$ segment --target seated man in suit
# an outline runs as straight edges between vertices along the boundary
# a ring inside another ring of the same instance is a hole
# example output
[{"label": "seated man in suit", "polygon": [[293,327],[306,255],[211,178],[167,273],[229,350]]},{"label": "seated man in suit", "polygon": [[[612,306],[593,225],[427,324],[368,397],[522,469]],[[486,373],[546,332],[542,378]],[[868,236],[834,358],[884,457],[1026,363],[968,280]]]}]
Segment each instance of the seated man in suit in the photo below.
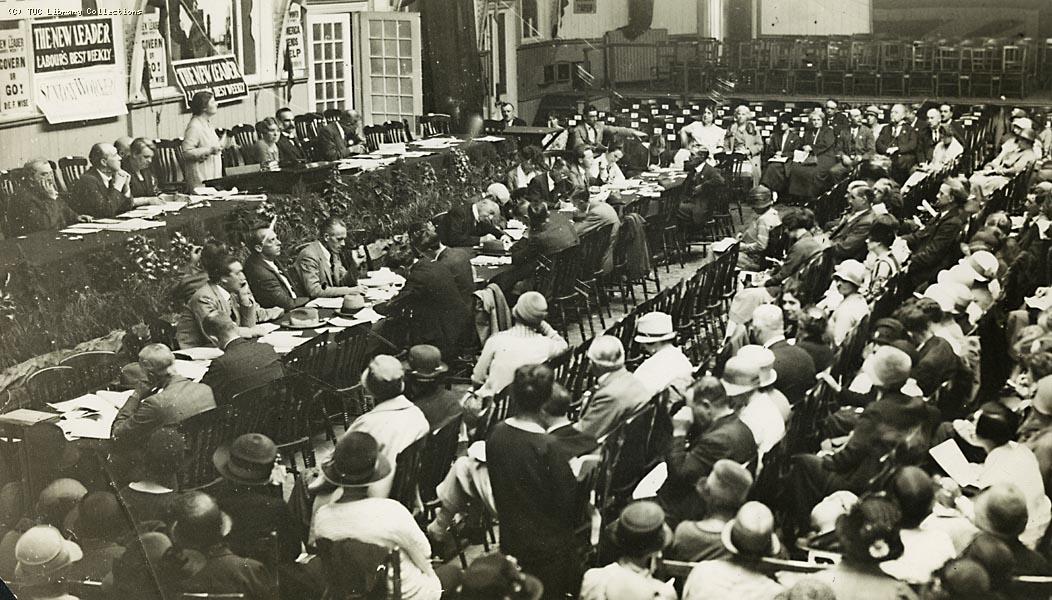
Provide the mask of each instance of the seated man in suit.
[{"label": "seated man in suit", "polygon": [[754,309],[750,327],[753,341],[771,350],[775,358],[773,369],[777,375],[774,388],[782,392],[793,406],[804,400],[807,393],[815,384],[816,371],[813,359],[804,349],[786,342],[783,310],[776,305],[764,304]]},{"label": "seated man in suit", "polygon": [[501,116],[500,120],[496,121],[497,128],[501,131],[508,127],[517,126],[525,126],[526,122],[522,119],[516,116],[516,110],[514,104],[504,101],[499,103],[500,114]]},{"label": "seated man in suit", "polygon": [[129,185],[131,176],[121,168],[121,160],[113,144],[98,143],[93,145],[89,153],[90,168],[78,179],[71,190],[70,201],[73,208],[79,212],[97,218],[110,218],[132,209],[134,205]]},{"label": "seated man in suit", "polygon": [[340,297],[359,291],[355,285],[357,280],[357,266],[352,259],[350,268],[345,267],[341,255],[347,236],[347,229],[343,221],[333,216],[323,220],[319,225],[319,239],[308,244],[301,249],[294,263],[294,268],[299,280],[299,289],[311,298],[328,297]]},{"label": "seated man in suit", "polygon": [[966,219],[962,209],[968,198],[968,191],[962,179],[949,177],[941,184],[933,207],[940,212],[935,219],[922,228],[903,237],[911,251],[909,270],[911,284],[915,286],[931,281],[938,272],[953,262],[956,247],[962,235]]},{"label": "seated man in suit", "polygon": [[202,325],[205,317],[213,313],[227,315],[239,326],[239,335],[249,338],[264,334],[255,324],[276,319],[285,312],[280,308],[263,308],[256,302],[246,281],[240,261],[232,255],[227,255],[206,266],[209,281],[195,292],[180,315],[176,333],[180,348],[214,346],[215,342],[203,334]]},{"label": "seated man in suit", "polygon": [[472,257],[471,253],[463,248],[447,247],[440,242],[437,234],[432,228],[425,224],[414,229],[410,235],[410,244],[414,251],[423,257],[434,257],[430,259],[447,269],[452,277],[453,282],[461,296],[466,307],[470,310],[474,308],[474,293],[476,289],[474,279],[474,272],[470,261]]},{"label": "seated man in suit", "polygon": [[130,190],[133,198],[146,198],[151,200],[159,195],[159,191],[151,169],[155,150],[153,143],[144,138],[137,138],[131,142],[129,151],[122,161],[122,169],[130,175]]},{"label": "seated man in suit", "polygon": [[578,430],[589,434],[597,439],[607,434],[648,401],[650,397],[644,385],[631,373],[625,368],[625,353],[622,343],[618,338],[606,334],[595,338],[587,352],[591,368],[597,382],[588,393],[582,403],[580,419],[575,425]]},{"label": "seated man in suit", "polygon": [[495,202],[483,196],[473,203],[462,202],[452,206],[446,214],[439,220],[438,227],[439,238],[445,246],[456,247],[471,247],[476,246],[482,242],[498,239],[505,235],[498,225],[501,213],[499,205]]},{"label": "seated man in suit", "polygon": [[574,194],[573,201],[577,210],[574,216],[574,226],[579,236],[583,236],[587,233],[611,225],[611,233],[608,245],[603,255],[602,268],[604,273],[609,273],[613,267],[613,252],[621,224],[621,220],[615,209],[598,195],[594,200],[586,190]]},{"label": "seated man in suit", "polygon": [[138,363],[145,375],[145,380],[139,383],[135,391],[119,411],[111,427],[111,438],[116,448],[122,452],[137,453],[150,433],[163,426],[177,424],[193,416],[215,408],[213,392],[208,386],[193,382],[175,373],[172,368],[175,360],[172,351],[162,344],[151,344],[140,350]]},{"label": "seated man in suit", "polygon": [[499,276],[496,282],[508,296],[521,289],[534,289],[533,277],[542,257],[551,257],[561,251],[579,244],[580,239],[570,219],[563,212],[550,212],[546,204],[531,201],[527,209],[527,216],[529,221],[528,236],[516,242],[510,249],[513,268]]},{"label": "seated man in suit", "polygon": [[447,268],[433,260],[434,254],[430,253],[417,256],[407,247],[392,249],[387,261],[406,277],[405,285],[393,299],[373,307],[380,314],[401,315],[399,322],[406,327],[406,336],[410,344],[428,344],[438,347],[444,356],[458,356],[460,345],[470,321],[471,313]]},{"label": "seated man in suit", "polygon": [[278,307],[287,311],[306,304],[307,298],[297,297],[291,278],[278,264],[282,244],[271,227],[263,227],[252,231],[249,238],[251,242],[249,248],[250,254],[244,265],[244,273],[254,296],[261,306],[265,308]]},{"label": "seated man in suit", "polygon": [[307,156],[301,141],[297,136],[293,111],[286,107],[276,111],[275,118],[281,130],[277,143],[279,154],[279,160],[281,164],[293,164],[297,162],[306,160]]},{"label": "seated man in suit", "polygon": [[875,153],[875,140],[872,130],[863,123],[863,116],[861,110],[857,108],[853,108],[848,111],[850,121],[841,131],[842,154],[840,163],[831,168],[830,173],[832,180],[837,181],[843,179],[850,170],[861,161],[871,159]]},{"label": "seated man in suit", "polygon": [[228,316],[218,313],[214,313],[205,317],[202,328],[206,336],[214,342],[216,346],[224,351],[223,355],[213,360],[200,382],[212,388],[216,403],[222,403],[228,401],[241,392],[260,386],[281,378],[284,374],[282,365],[273,347],[269,345],[241,337],[237,326]]},{"label": "seated man in suit", "polygon": [[48,161],[41,159],[32,159],[23,166],[26,178],[22,186],[16,186],[16,194],[8,208],[8,228],[6,233],[12,237],[25,235],[39,231],[62,229],[73,223],[91,221],[92,217],[85,215],[77,215],[60,196],[55,183],[54,173]]},{"label": "seated man in suit", "polygon": [[646,134],[634,129],[606,124],[598,120],[598,111],[596,107],[590,105],[585,108],[583,121],[575,126],[570,132],[568,144],[569,149],[579,146],[604,146],[612,141],[615,136],[636,136],[646,139]]},{"label": "seated man in suit", "polygon": [[360,118],[357,111],[341,111],[340,116],[337,122],[323,125],[319,129],[316,143],[319,156],[324,160],[333,161],[349,157],[353,155],[365,152],[364,140],[359,133]]},{"label": "seated man in suit", "polygon": [[846,214],[826,228],[829,232],[829,242],[832,248],[833,257],[837,262],[848,259],[862,260],[865,256],[867,251],[866,241],[871,227],[876,216],[872,209],[872,203],[875,197],[874,191],[866,182],[860,180],[849,183],[847,193],[848,210]]}]

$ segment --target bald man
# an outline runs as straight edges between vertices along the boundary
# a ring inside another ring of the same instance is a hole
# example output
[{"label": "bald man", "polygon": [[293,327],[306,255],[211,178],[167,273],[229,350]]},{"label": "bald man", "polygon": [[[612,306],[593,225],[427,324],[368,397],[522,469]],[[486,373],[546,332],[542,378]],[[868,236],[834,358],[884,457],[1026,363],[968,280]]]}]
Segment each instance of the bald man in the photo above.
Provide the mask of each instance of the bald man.
[{"label": "bald man", "polygon": [[876,152],[890,157],[892,162],[891,176],[900,184],[904,183],[907,178],[912,167],[917,163],[918,137],[916,132],[907,120],[907,108],[901,104],[895,104],[890,111],[891,123],[882,129],[875,143]]},{"label": "bald man", "polygon": [[349,157],[353,155],[365,152],[364,141],[359,133],[360,117],[356,111],[341,111],[338,122],[327,124],[319,128],[318,135],[316,142],[319,155],[324,160],[333,161]]},{"label": "bald man", "polygon": [[126,136],[121,136],[114,141],[114,146],[116,149],[119,156],[123,159],[127,157],[130,154],[133,138]]},{"label": "bald man", "polygon": [[179,423],[199,414],[215,408],[213,392],[208,386],[193,382],[173,372],[174,355],[168,347],[162,344],[151,344],[140,350],[138,365],[146,376],[119,411],[111,427],[111,435],[115,448],[122,452],[134,452],[141,449],[149,435],[158,428]]},{"label": "bald man", "polygon": [[20,236],[39,231],[61,229],[75,222],[92,220],[87,216],[77,215],[59,195],[52,168],[47,160],[40,158],[29,161],[22,167],[27,179],[26,185],[20,187],[8,209],[8,225],[6,233],[11,236]]}]

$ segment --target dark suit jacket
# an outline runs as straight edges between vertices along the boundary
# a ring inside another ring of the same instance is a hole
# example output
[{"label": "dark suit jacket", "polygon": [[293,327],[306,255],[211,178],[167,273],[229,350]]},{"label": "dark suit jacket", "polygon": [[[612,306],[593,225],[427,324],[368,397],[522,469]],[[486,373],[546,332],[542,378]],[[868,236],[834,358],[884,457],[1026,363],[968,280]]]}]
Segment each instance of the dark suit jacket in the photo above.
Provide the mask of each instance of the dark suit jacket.
[{"label": "dark suit jacket", "polygon": [[302,526],[297,524],[291,513],[288,505],[283,501],[279,486],[275,491],[272,485],[246,486],[225,480],[209,488],[208,492],[217,502],[221,510],[232,518],[232,530],[225,540],[234,552],[241,556],[262,561],[271,549],[265,537],[271,532],[277,532],[279,558],[283,561],[292,561],[299,555]]},{"label": "dark suit jacket", "polygon": [[838,262],[846,259],[862,260],[866,253],[866,239],[876,216],[871,209],[857,216],[845,215],[833,227],[830,231],[829,239],[831,244],[834,260]]},{"label": "dark suit jacket", "polygon": [[579,243],[579,237],[570,219],[562,213],[555,212],[550,214],[548,220],[540,230],[530,229],[529,236],[515,243],[510,249],[513,265],[534,265],[538,258],[542,256],[549,256]]},{"label": "dark suit jacket", "polygon": [[553,445],[557,451],[564,453],[567,459],[584,455],[589,454],[598,447],[596,439],[589,434],[579,431],[572,424],[568,423],[557,428],[549,430],[548,434],[555,438]]},{"label": "dark suit jacket", "polygon": [[[288,310],[301,306],[307,302],[307,298],[296,298],[294,286],[291,292],[284,284],[276,271],[258,254],[253,253],[244,262],[244,272],[249,285],[258,304],[265,308],[279,307]],[[282,272],[291,287],[295,285],[295,279],[287,273]],[[280,266],[275,265],[279,270]]]},{"label": "dark suit jacket", "polygon": [[932,138],[932,129],[926,120],[923,124],[915,128],[918,140],[917,159],[918,162],[928,162],[932,159],[934,146],[940,141]]},{"label": "dark suit jacket", "polygon": [[90,167],[78,180],[71,191],[70,200],[72,208],[81,214],[89,215],[96,218],[110,218],[132,209],[133,205],[131,197],[124,196],[120,191],[104,184],[102,177],[98,170]]},{"label": "dark suit jacket", "polygon": [[[766,160],[774,156],[777,152],[782,151],[784,156],[792,158],[793,151],[797,150],[803,145],[800,136],[795,128],[791,128],[785,132],[779,130],[775,130],[768,140],[764,150],[763,158]],[[784,137],[788,138],[783,151],[782,142]]]},{"label": "dark suit jacket", "polygon": [[470,309],[474,308],[474,300],[473,295],[475,291],[474,272],[470,262],[471,254],[462,248],[445,247],[434,261],[447,268],[452,275],[454,284],[462,296],[466,307]]},{"label": "dark suit jacket", "polygon": [[459,394],[441,385],[435,385],[433,389],[426,390],[418,388],[414,385],[409,385],[406,395],[424,414],[433,432],[448,419],[463,412],[463,408],[458,400]]},{"label": "dark suit jacket", "polygon": [[279,153],[279,159],[280,163],[285,164],[306,160],[306,155],[300,141],[282,134],[279,137],[276,143]]},{"label": "dark suit jacket", "polygon": [[220,544],[204,551],[205,560],[199,571],[181,580],[181,589],[186,592],[205,592],[214,594],[231,593],[242,593],[247,600],[277,600],[278,592],[273,577],[259,561],[235,555],[226,545]]},{"label": "dark suit jacket", "polygon": [[625,369],[608,374],[603,381],[594,387],[590,398],[585,402],[582,413],[576,427],[579,431],[587,433],[597,439],[608,433],[649,400],[650,396],[644,385]]},{"label": "dark suit jacket", "polygon": [[[519,127],[526,126],[526,122],[522,118],[518,117],[514,117],[510,126]],[[507,127],[509,126],[504,120],[494,121],[494,124],[499,131],[503,131]]]},{"label": "dark suit jacket", "polygon": [[157,196],[159,193],[152,170],[147,169],[136,171],[130,166],[129,162],[126,158],[122,163],[122,168],[131,175],[130,184],[130,190],[133,197],[142,197]]},{"label": "dark suit jacket", "polygon": [[480,237],[490,234],[499,238],[504,234],[498,227],[492,224],[476,221],[473,210],[473,203],[463,202],[453,206],[439,222],[438,231],[439,237],[443,244],[450,247],[469,247],[478,245]]},{"label": "dark suit jacket", "polygon": [[446,267],[433,261],[420,260],[410,267],[403,289],[389,302],[379,305],[375,309],[382,314],[400,311],[409,316],[409,340],[411,344],[431,344],[439,348],[444,356],[454,356],[469,321],[470,312]]},{"label": "dark suit jacket", "polygon": [[214,394],[208,386],[193,382],[179,375],[172,375],[167,385],[159,392],[141,385],[118,412],[111,429],[111,437],[115,445],[131,449],[139,449],[149,435],[155,430],[163,426],[179,423],[193,416],[215,408]]},{"label": "dark suit jacket", "polygon": [[754,473],[757,465],[757,445],[751,430],[734,413],[717,419],[702,431],[688,434],[687,438],[674,438],[667,463],[668,476],[658,494],[658,499],[666,511],[669,524],[694,517],[692,513],[698,505],[698,497],[695,491],[695,485],[702,478],[707,477],[716,461],[725,457],[745,466]]},{"label": "dark suit jacket", "polygon": [[827,459],[830,469],[836,472],[853,475],[857,472],[862,484],[878,471],[880,458],[891,449],[885,440],[887,435],[882,435],[881,430],[889,427],[903,432],[929,421],[931,417],[929,408],[921,398],[911,398],[899,393],[885,393],[867,406],[860,417],[846,445]]},{"label": "dark suit jacket", "polygon": [[281,378],[284,374],[282,365],[272,346],[244,338],[236,338],[224,348],[224,354],[213,360],[200,383],[210,387],[218,403],[226,402],[242,392]]},{"label": "dark suit jacket", "polygon": [[860,125],[854,135],[851,134],[851,128],[847,127],[842,130],[842,150],[843,154],[852,155],[859,155],[865,158],[871,158],[875,152],[875,140],[872,130],[865,125]]},{"label": "dark suit jacket", "polygon": [[794,242],[788,251],[785,259],[782,265],[770,278],[770,283],[776,284],[795,275],[803,265],[807,263],[812,257],[822,251],[823,247],[813,236],[807,235]]},{"label": "dark suit jacket", "polygon": [[965,219],[956,207],[939,216],[925,227],[911,234],[903,236],[913,253],[910,260],[911,281],[918,283],[930,281],[932,277],[954,259],[954,249],[960,238],[964,227]]},{"label": "dark suit jacket", "polygon": [[903,177],[917,163],[918,139],[916,131],[907,124],[903,122],[898,136],[893,136],[895,125],[889,124],[883,127],[876,141],[876,151],[881,154],[886,154],[888,148],[893,147],[899,148],[891,157],[893,170],[897,177]]},{"label": "dark suit jacket", "polygon": [[939,387],[943,383],[950,380],[954,375],[958,366],[958,359],[949,343],[940,337],[934,336],[923,343],[917,350],[918,358],[911,370],[911,375],[927,397],[933,394]]},{"label": "dark suit jacket", "polygon": [[8,209],[8,221],[6,233],[12,237],[30,234],[38,231],[55,230],[62,229],[77,221],[77,215],[61,197],[52,199],[43,194],[25,191],[16,194]]},{"label": "dark suit jacket", "polygon": [[348,147],[346,140],[335,123],[329,123],[319,128],[318,132],[318,136],[315,142],[319,158],[323,160],[333,161],[348,157],[352,155]]},{"label": "dark suit jacket", "polygon": [[803,400],[807,392],[815,383],[816,372],[813,360],[808,352],[789,343],[783,339],[770,346],[770,350],[774,353],[775,359],[773,367],[778,377],[774,387],[783,393],[793,406]]}]

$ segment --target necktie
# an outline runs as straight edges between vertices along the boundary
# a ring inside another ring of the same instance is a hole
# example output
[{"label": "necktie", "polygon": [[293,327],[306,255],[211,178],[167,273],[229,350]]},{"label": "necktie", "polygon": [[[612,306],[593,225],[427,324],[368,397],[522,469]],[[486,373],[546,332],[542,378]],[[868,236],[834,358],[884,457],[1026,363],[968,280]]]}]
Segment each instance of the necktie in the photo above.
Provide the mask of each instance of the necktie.
[{"label": "necktie", "polygon": [[780,151],[784,154],[789,135],[787,131],[785,134],[783,134],[781,142]]},{"label": "necktie", "polygon": [[332,285],[336,285],[338,280],[337,273],[337,258],[335,253],[330,253],[330,273]]},{"label": "necktie", "polygon": [[897,138],[900,134],[901,130],[901,126],[898,124],[896,124],[893,130],[893,137]]}]

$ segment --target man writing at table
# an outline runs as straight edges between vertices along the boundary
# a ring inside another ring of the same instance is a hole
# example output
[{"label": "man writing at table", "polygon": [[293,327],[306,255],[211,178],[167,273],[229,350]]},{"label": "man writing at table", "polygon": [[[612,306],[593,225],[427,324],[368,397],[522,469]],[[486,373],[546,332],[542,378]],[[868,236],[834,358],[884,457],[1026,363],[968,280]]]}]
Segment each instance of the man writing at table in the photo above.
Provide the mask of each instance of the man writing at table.
[{"label": "man writing at table", "polygon": [[71,204],[76,211],[98,218],[111,218],[134,207],[152,203],[156,200],[152,198],[141,198],[133,200],[130,187],[131,176],[121,168],[121,158],[112,144],[96,143],[89,152],[89,160],[91,167],[78,180],[71,191]]},{"label": "man writing at table", "polygon": [[92,221],[91,217],[76,214],[59,195],[51,166],[45,159],[32,159],[23,167],[27,180],[17,193],[9,208],[7,233],[12,236],[20,236],[39,231],[61,229],[75,222]]},{"label": "man writing at table", "polygon": [[114,454],[128,462],[133,462],[152,432],[164,426],[176,424],[196,415],[215,408],[213,392],[208,386],[193,382],[173,372],[174,356],[171,350],[163,344],[151,344],[140,350],[138,365],[145,377],[117,414],[111,428],[111,435],[114,445]]},{"label": "man writing at table", "polygon": [[352,259],[350,268],[345,267],[341,257],[341,253],[347,238],[347,228],[341,219],[330,217],[322,221],[319,227],[319,239],[308,244],[301,249],[294,263],[294,269],[300,281],[300,288],[311,298],[327,297],[336,298],[360,291],[355,285],[357,280],[357,268]]},{"label": "man writing at table", "polygon": [[200,382],[211,388],[217,403],[221,404],[230,400],[240,393],[263,385],[283,377],[284,373],[282,365],[273,347],[268,344],[243,338],[239,334],[238,327],[228,316],[218,313],[213,313],[205,317],[202,328],[205,334],[215,342],[216,346],[224,351],[223,355],[213,360]]},{"label": "man writing at table", "polygon": [[281,250],[281,243],[272,227],[262,227],[250,232],[250,254],[244,265],[244,272],[250,288],[260,306],[267,308],[278,307],[287,311],[307,303],[307,298],[297,298],[291,279],[278,264]]},{"label": "man writing at table", "polygon": [[477,201],[471,204],[464,202],[454,205],[446,214],[439,224],[438,231],[440,239],[445,246],[456,247],[475,246],[482,242],[498,239],[504,235],[503,231],[497,225],[500,214],[500,208],[497,203],[484,197],[480,197]]},{"label": "man writing at table", "polygon": [[204,335],[202,324],[206,316],[216,312],[229,316],[239,327],[239,334],[245,338],[257,337],[265,333],[255,324],[276,319],[284,312],[282,308],[263,308],[257,304],[244,276],[242,265],[235,256],[225,255],[213,264],[206,265],[209,281],[195,292],[183,310],[178,321],[176,335],[180,348],[214,346],[216,342]]},{"label": "man writing at table", "polygon": [[360,117],[356,111],[341,111],[338,121],[320,127],[318,131],[317,148],[322,159],[329,161],[333,161],[349,157],[353,155],[365,152],[364,142],[358,132]]}]

